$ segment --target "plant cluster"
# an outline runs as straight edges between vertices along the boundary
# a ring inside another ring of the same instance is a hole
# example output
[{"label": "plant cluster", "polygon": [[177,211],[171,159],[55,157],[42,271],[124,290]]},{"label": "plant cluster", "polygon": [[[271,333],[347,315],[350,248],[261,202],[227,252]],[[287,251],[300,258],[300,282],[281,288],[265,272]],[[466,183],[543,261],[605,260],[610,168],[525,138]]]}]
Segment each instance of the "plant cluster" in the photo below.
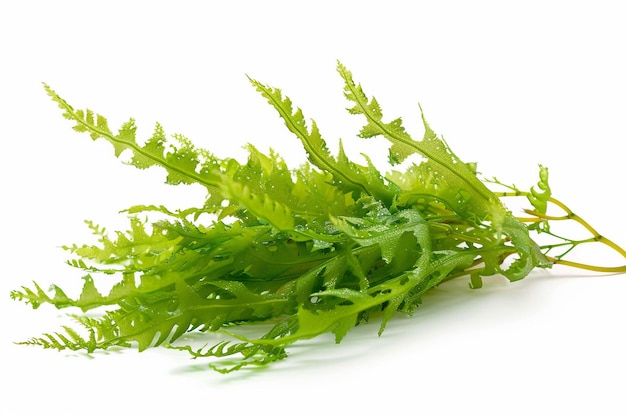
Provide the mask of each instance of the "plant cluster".
[{"label": "plant cluster", "polygon": [[[267,100],[306,150],[308,162],[292,170],[274,150],[266,154],[248,144],[248,159],[244,163],[231,158],[219,159],[207,150],[197,148],[181,134],[168,138],[160,124],[145,142],[137,142],[135,120],[131,119],[115,132],[109,128],[106,118],[89,110],[76,110],[46,84],[44,88],[76,130],[112,143],[116,156],[130,155],[125,162],[141,169],[157,166],[166,171],[168,184],[199,184],[207,189],[207,199],[202,207],[174,211],[162,206],[135,206],[128,209],[130,229],[109,235],[101,226],[87,222],[99,242],[95,245],[73,245],[65,248],[75,257],[68,263],[85,271],[82,293],[73,299],[55,284],[46,292],[37,284],[11,292],[12,298],[25,301],[35,308],[46,302],[60,308],[77,308],[84,313],[72,315],[79,324],[23,342],[49,348],[93,351],[114,346],[145,348],[162,345],[189,352],[194,357],[221,357],[210,366],[224,373],[249,365],[264,365],[287,357],[287,346],[331,331],[339,343],[351,328],[375,315],[381,319],[379,335],[397,311],[411,315],[427,291],[452,278],[469,277],[471,287],[480,288],[484,277],[501,275],[513,282],[525,278],[534,268],[548,268],[557,262],[595,270],[623,272],[624,267],[606,268],[583,265],[562,259],[572,247],[591,242],[605,243],[623,255],[625,251],[599,234],[550,194],[547,168],[540,166],[539,182],[528,192],[478,177],[475,164],[464,163],[423,119],[425,134],[417,141],[406,132],[400,118],[386,122],[377,99],[368,97],[343,64],[338,64],[350,113],[365,120],[358,136],[364,139],[380,137],[389,141],[389,160],[394,169],[383,175],[365,154],[363,164],[350,160],[342,146],[332,155],[315,122],[307,119],[280,90],[251,79],[252,86]],[[560,220],[576,220],[591,232],[589,240],[575,241],[555,235],[549,225]],[[224,341],[198,349],[177,340],[191,330],[223,334]],[[508,196],[525,196],[530,206],[525,218],[515,217],[501,201]],[[272,325],[267,332],[251,338],[244,329],[258,323]],[[94,277],[116,281],[105,295],[97,287]],[[533,237],[539,233],[554,237],[558,243],[539,245]],[[560,206],[566,213],[558,217],[546,214],[550,203]],[[403,164],[412,154],[420,157],[418,162]],[[99,316],[85,313],[98,308],[105,309]],[[503,192],[491,191],[494,184],[505,187]],[[159,221],[147,221],[151,214],[159,214]]]}]

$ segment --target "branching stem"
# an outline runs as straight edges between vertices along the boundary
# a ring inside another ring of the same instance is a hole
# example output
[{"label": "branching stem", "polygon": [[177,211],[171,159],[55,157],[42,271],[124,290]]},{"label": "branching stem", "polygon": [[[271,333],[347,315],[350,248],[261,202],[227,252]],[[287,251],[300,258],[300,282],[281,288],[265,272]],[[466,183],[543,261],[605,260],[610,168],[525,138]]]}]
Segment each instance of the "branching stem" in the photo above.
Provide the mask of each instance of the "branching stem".
[{"label": "branching stem", "polygon": [[[548,245],[544,246],[545,249],[549,250],[558,246],[569,245],[573,245],[570,249],[560,256],[547,258],[555,264],[563,265],[591,271],[607,273],[622,273],[626,272],[626,265],[611,267],[592,265],[580,263],[563,259],[561,258],[570,251],[574,247],[584,243],[600,243],[609,247],[626,259],[626,250],[614,242],[599,233],[585,220],[576,214],[566,205],[557,199],[550,197],[548,201],[557,206],[566,213],[562,216],[556,216],[540,213],[534,210],[525,209],[524,212],[534,217],[518,217],[518,220],[527,223],[535,223],[543,221],[563,221],[571,220],[583,226],[593,237],[583,240],[575,241],[548,233],[553,236],[566,241],[568,243]],[[494,193],[500,197],[528,197],[531,193],[517,190],[514,192],[506,192]],[[546,233],[545,231],[540,233]]]}]

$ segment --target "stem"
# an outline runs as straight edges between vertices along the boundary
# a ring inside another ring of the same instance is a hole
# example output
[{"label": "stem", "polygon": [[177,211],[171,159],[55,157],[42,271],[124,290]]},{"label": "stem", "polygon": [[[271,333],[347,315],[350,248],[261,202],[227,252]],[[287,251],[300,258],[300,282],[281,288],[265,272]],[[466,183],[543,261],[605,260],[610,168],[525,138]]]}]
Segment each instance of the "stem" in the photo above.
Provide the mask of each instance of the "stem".
[{"label": "stem", "polygon": [[623,266],[613,267],[596,266],[565,260],[552,257],[546,257],[553,263],[577,268],[580,269],[598,272],[607,273],[626,273],[626,265]]},{"label": "stem", "polygon": [[[592,243],[597,242],[609,247],[626,259],[626,250],[611,240],[600,234],[586,221],[575,213],[567,206],[559,200],[551,197],[547,200],[562,209],[565,212],[565,216],[552,216],[532,210],[525,209],[524,212],[533,216],[532,218],[519,218],[517,219],[525,223],[544,221],[555,221],[572,220],[583,226],[593,237],[589,239],[575,242],[568,239],[562,238],[561,239],[569,241],[569,243],[575,246],[584,243]],[[626,265],[613,267],[597,266],[562,259],[559,257],[547,257],[552,263],[558,264],[591,271],[607,273],[626,273]],[[500,197],[516,197],[520,196],[527,197],[531,195],[529,192],[524,192],[517,190],[514,192],[508,192],[494,193]],[[556,245],[551,245],[550,249]]]}]

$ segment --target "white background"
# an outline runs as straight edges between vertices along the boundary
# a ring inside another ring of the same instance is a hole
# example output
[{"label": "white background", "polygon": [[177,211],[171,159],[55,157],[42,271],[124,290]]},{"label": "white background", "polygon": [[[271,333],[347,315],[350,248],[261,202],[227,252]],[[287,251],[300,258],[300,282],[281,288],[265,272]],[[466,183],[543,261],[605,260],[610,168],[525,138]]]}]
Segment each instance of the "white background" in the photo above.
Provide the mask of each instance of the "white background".
[{"label": "white background", "polygon": [[[162,171],[138,171],[115,160],[111,147],[74,133],[44,93],[40,82],[48,83],[77,108],[89,107],[107,116],[113,127],[134,116],[144,138],[159,120],[169,133],[180,132],[220,156],[244,155],[240,147],[249,141],[265,151],[270,145],[295,165],[305,156],[275,114],[249,84],[245,74],[280,88],[317,123],[333,149],[339,136],[353,156],[365,150],[382,162],[383,142],[364,145],[354,138],[361,120],[347,114],[335,62],[341,60],[370,95],[376,95],[388,120],[401,115],[415,138],[421,137],[418,102],[435,130],[442,134],[462,159],[479,162],[479,171],[525,188],[534,183],[539,162],[550,167],[553,192],[606,235],[626,246],[623,200],[626,76],[624,11],[620,2],[598,1],[455,2],[341,1],[263,1],[106,1],[2,1],[0,7],[1,268],[0,291],[2,381],[0,411],[2,416],[329,415],[512,416],[625,416],[626,343],[624,339],[626,277],[583,273],[563,268],[538,272],[515,284],[494,277],[481,290],[471,291],[464,280],[435,289],[412,318],[397,317],[379,339],[376,324],[357,328],[338,346],[325,337],[295,346],[289,359],[268,369],[223,376],[210,371],[202,361],[190,361],[185,354],[157,349],[141,353],[129,351],[88,356],[17,346],[12,342],[58,329],[62,314],[46,307],[36,311],[9,299],[9,291],[32,282],[75,287],[81,274],[65,265],[60,245],[84,242],[88,237],[82,219],[90,218],[112,230],[125,226],[125,217],[116,212],[133,204],[155,203],[181,207],[198,204],[204,196],[198,188],[165,186]],[[621,263],[593,253],[589,262]]]}]

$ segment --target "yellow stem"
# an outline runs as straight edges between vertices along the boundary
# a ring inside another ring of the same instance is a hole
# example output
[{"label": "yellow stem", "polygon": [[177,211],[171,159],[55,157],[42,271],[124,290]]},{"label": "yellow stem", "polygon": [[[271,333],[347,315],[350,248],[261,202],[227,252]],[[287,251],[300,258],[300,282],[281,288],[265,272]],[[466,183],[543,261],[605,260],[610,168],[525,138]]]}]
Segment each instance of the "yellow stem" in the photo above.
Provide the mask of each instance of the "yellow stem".
[{"label": "yellow stem", "polygon": [[607,267],[591,265],[570,261],[556,258],[552,257],[546,257],[555,264],[563,265],[591,271],[606,273],[626,273],[626,265],[615,267]]},{"label": "yellow stem", "polygon": [[[553,216],[531,210],[523,210],[528,214],[536,217],[532,218],[518,218],[523,222],[535,222],[543,220],[555,221],[572,220],[580,224],[593,236],[593,240],[609,247],[626,259],[626,251],[621,247],[609,239],[599,234],[589,223],[579,216],[574,213],[570,208],[560,201],[551,197],[547,200],[562,209],[567,214],[564,216]],[[547,258],[555,264],[564,265],[586,270],[609,273],[626,273],[626,265],[617,267],[606,267],[589,265],[566,260],[549,257]],[[523,196],[528,197],[531,193],[518,191],[514,193],[506,192],[496,194],[502,197]]]}]

